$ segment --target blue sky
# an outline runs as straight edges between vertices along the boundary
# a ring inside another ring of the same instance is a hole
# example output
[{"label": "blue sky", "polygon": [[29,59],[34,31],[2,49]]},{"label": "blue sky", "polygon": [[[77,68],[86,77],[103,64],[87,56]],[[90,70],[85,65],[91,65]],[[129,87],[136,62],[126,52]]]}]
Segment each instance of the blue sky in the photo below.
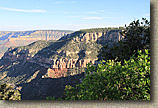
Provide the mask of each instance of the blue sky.
[{"label": "blue sky", "polygon": [[8,31],[35,30],[57,29],[64,30],[75,30],[91,28],[104,27],[112,27],[123,26],[126,24],[128,24],[134,20],[139,19],[143,17],[150,19],[150,0],[0,0],[0,31],[5,31],[10,30]]}]

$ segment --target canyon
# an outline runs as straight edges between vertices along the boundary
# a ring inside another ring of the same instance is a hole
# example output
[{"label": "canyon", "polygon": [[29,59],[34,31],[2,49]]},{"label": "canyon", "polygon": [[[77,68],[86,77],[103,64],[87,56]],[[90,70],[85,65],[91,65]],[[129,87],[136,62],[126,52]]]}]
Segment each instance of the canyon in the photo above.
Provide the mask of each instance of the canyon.
[{"label": "canyon", "polygon": [[[62,57],[64,58],[51,58],[48,56],[46,55],[49,53],[41,54],[40,53],[38,54],[37,52],[41,51],[42,47],[41,49],[29,49],[15,48],[9,48],[5,53],[3,57],[3,59],[8,59],[12,61],[13,62],[20,60],[22,60],[26,62],[35,63],[46,68],[47,68],[47,72],[48,76],[46,77],[55,78],[62,77],[66,77],[67,70],[70,68],[81,67],[85,68],[88,63],[95,64],[97,64],[98,63],[96,55],[94,55],[93,50],[88,49],[83,51],[82,52],[81,56],[85,56],[87,58],[82,58],[82,60],[79,56],[80,52],[81,52],[79,48],[76,48],[75,51],[68,49],[76,46],[77,45],[73,43],[80,43],[79,47],[80,46],[84,43],[81,42],[85,42],[85,44],[91,43],[90,42],[90,41],[93,43],[100,43],[105,42],[103,43],[113,42],[117,42],[123,38],[124,37],[119,34],[119,30],[114,30],[109,32],[109,31],[101,33],[82,33],[75,37],[72,36],[75,34],[69,34],[63,37],[62,41],[66,40],[70,37],[72,37],[68,45],[64,46],[61,47],[64,47],[57,50],[58,51],[51,50],[49,55],[63,56]],[[49,51],[49,49],[45,49],[44,51],[41,52]],[[68,47],[69,44],[73,45],[73,46]],[[63,73],[60,72],[59,73],[57,72],[63,70]],[[48,57],[43,57],[43,55],[46,56]],[[57,75],[55,74],[60,74],[61,75]],[[75,57],[73,56],[76,55]],[[94,56],[96,57],[91,57]],[[70,74],[71,75],[74,73]]]},{"label": "canyon", "polygon": [[16,84],[17,88],[21,88],[22,99],[44,99],[48,96],[53,96],[58,97],[62,96],[65,85],[70,85],[75,86],[76,83],[80,83],[81,80],[84,76],[85,71],[88,63],[95,65],[99,64],[99,51],[101,50],[102,46],[107,45],[111,46],[124,38],[120,33],[121,30],[118,29],[114,30],[106,30],[102,32],[98,32],[78,31],[63,36],[58,40],[48,40],[50,41],[43,40],[39,40],[30,44],[25,46],[11,47],[6,51],[0,61],[0,83],[11,83]]}]

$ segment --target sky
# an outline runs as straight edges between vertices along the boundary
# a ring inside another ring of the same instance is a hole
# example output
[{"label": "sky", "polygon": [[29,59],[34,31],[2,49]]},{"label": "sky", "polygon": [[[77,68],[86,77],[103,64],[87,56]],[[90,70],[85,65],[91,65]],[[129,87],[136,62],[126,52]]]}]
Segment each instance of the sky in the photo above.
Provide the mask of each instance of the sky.
[{"label": "sky", "polygon": [[115,27],[127,25],[134,20],[140,19],[144,17],[150,20],[150,0],[0,0],[0,31],[16,31],[37,30],[71,30],[76,31],[76,30],[92,28],[109,27]]}]

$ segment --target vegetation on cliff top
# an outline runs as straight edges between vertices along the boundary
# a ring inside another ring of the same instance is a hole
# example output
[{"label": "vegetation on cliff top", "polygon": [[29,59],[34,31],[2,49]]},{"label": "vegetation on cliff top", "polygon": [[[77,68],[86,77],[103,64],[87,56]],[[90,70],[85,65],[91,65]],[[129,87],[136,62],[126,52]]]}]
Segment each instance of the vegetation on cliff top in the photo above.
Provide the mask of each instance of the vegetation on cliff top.
[{"label": "vegetation on cliff top", "polygon": [[91,33],[98,32],[106,32],[108,29],[108,31],[113,30],[124,30],[126,28],[122,27],[107,27],[103,28],[96,28],[86,29],[82,29],[79,31],[84,33],[87,32]]},{"label": "vegetation on cliff top", "polygon": [[128,27],[121,33],[124,37],[124,40],[120,41],[119,40],[119,44],[115,45],[111,48],[108,47],[108,45],[104,46],[100,51],[100,56],[103,58],[101,59],[107,60],[112,59],[116,61],[121,61],[122,63],[124,59],[128,60],[133,54],[137,53],[138,50],[143,50],[144,52],[144,49],[149,49],[150,47],[150,22],[144,18],[141,19],[143,20],[137,20],[130,23]]}]

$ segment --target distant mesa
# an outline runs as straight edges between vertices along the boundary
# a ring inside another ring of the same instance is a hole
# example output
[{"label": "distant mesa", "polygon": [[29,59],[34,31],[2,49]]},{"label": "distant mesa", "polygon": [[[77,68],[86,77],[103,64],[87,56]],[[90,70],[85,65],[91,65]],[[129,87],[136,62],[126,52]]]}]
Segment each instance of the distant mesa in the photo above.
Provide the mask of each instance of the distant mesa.
[{"label": "distant mesa", "polygon": [[9,47],[14,46],[24,46],[36,41],[41,40],[47,40],[45,41],[53,40],[57,40],[63,36],[68,34],[72,33],[72,31],[66,30],[35,30],[33,31],[0,31],[0,59],[3,55],[3,54]]}]

